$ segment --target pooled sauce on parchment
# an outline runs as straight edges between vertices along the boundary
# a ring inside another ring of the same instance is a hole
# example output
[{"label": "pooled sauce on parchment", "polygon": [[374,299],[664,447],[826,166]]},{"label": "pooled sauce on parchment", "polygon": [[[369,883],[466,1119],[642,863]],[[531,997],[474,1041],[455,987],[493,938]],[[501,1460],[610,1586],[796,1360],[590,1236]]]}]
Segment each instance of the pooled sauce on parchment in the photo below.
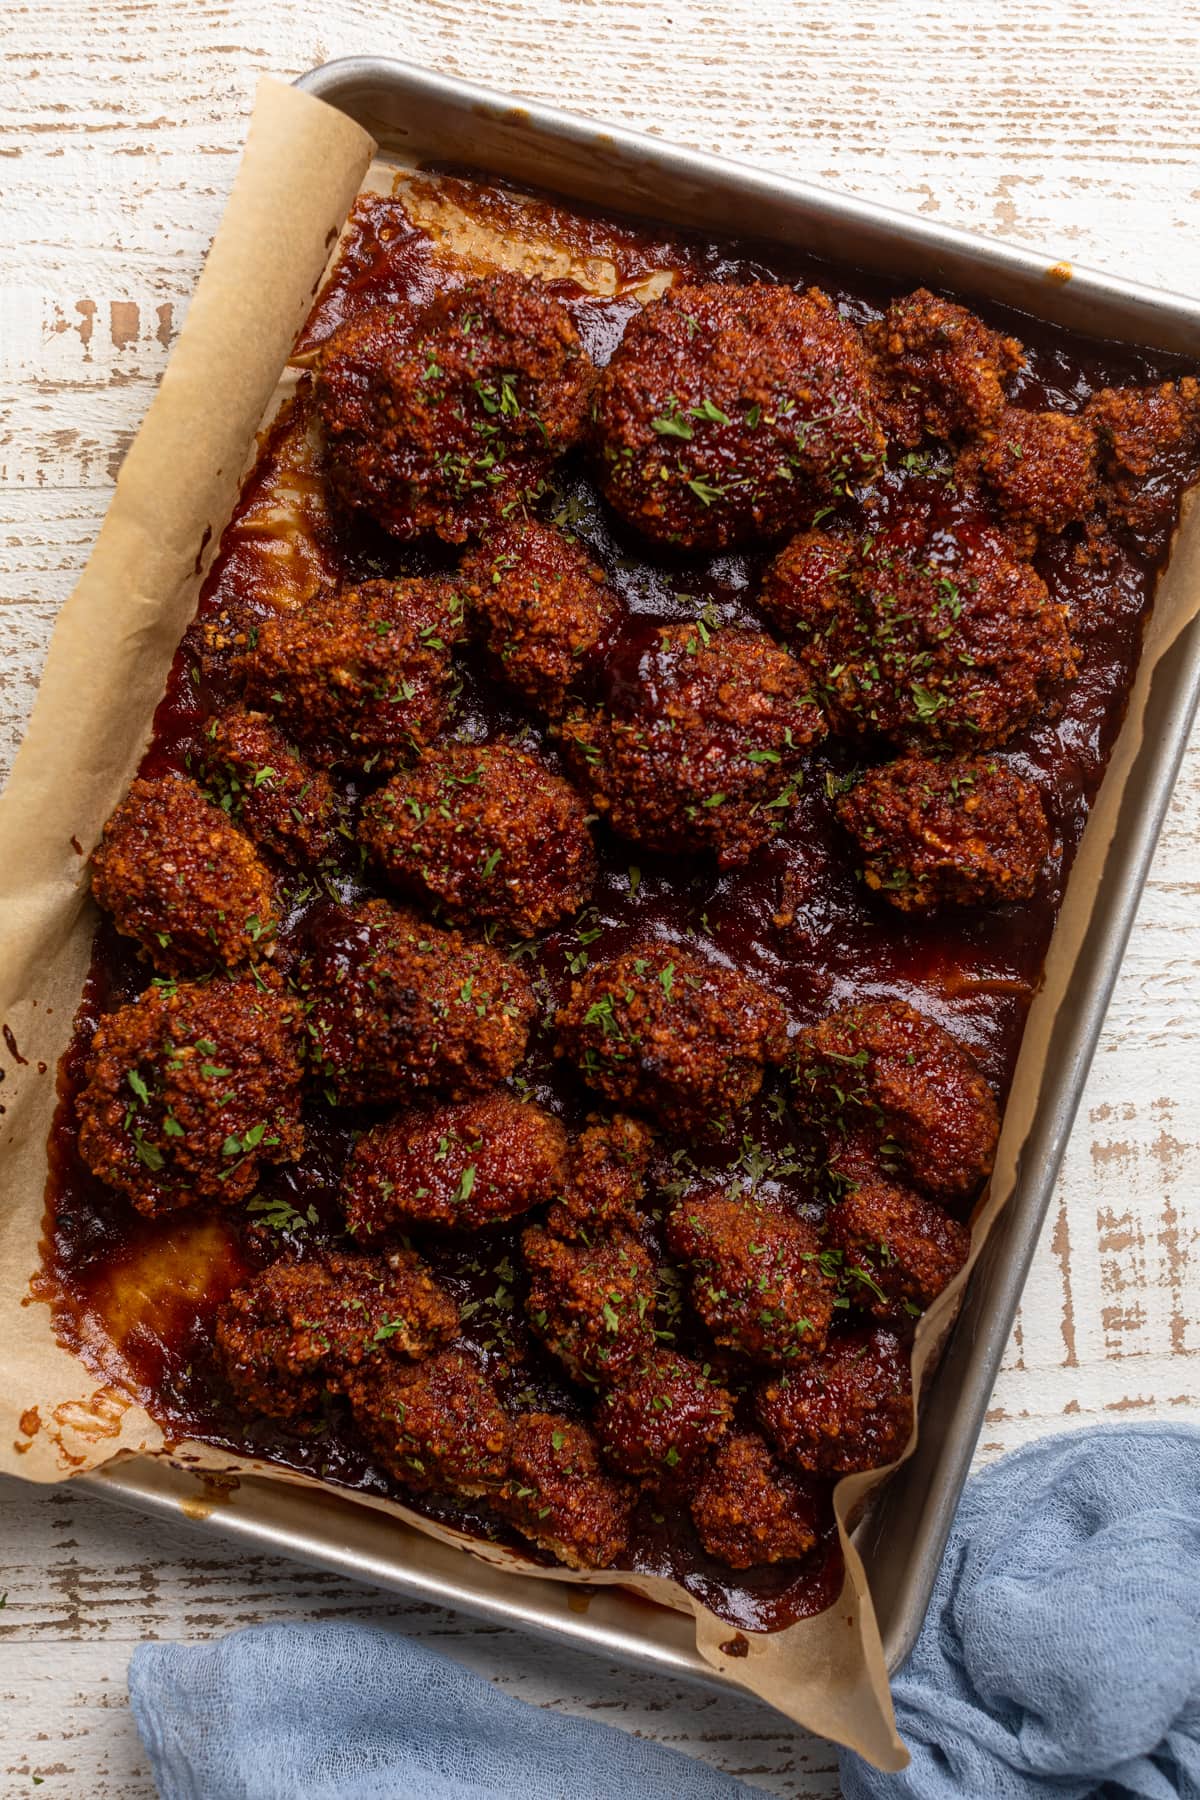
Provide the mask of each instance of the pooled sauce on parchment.
[{"label": "pooled sauce on parchment", "polygon": [[[1190,469],[1160,482],[1157,528],[1145,539],[1121,538],[1105,568],[1078,558],[1071,529],[1038,553],[1038,572],[1070,608],[1082,666],[1059,719],[1040,722],[1005,747],[1005,759],[1041,787],[1058,848],[1031,902],[926,919],[892,910],[864,889],[833,822],[829,796],[855,761],[855,747],[831,739],[813,753],[788,827],[744,867],[720,873],[708,858],[661,858],[597,830],[602,867],[593,898],[579,917],[522,950],[543,1010],[522,1075],[532,1096],[578,1127],[592,1104],[575,1076],[554,1058],[546,1023],[583,967],[640,936],[696,934],[782,996],[799,1026],[854,998],[906,997],[967,1042],[1003,1099],[1077,843],[1123,716],[1145,620]],[[48,1194],[46,1271],[58,1287],[56,1330],[100,1375],[132,1386],[166,1433],[269,1459],[349,1489],[391,1496],[438,1521],[537,1555],[477,1503],[409,1496],[378,1467],[338,1401],[309,1429],[242,1417],[224,1393],[212,1356],[213,1312],[237,1283],[289,1247],[343,1241],[335,1192],[356,1133],[381,1114],[309,1103],[302,1160],[263,1172],[256,1215],[198,1207],[151,1222],[88,1173],[76,1153],[75,1101],[96,1020],[144,990],[150,970],[105,921],[99,929],[73,1041],[61,1065]],[[225,615],[244,622],[309,598],[323,581],[418,573],[454,566],[449,549],[402,547],[362,522],[336,515],[325,499],[308,378],[266,437],[176,656],[141,773],[153,774],[193,764],[206,717],[234,698],[226,657],[201,653],[201,628]],[[857,324],[876,318],[899,287],[798,253],[621,221],[448,175],[435,190],[493,234],[538,239],[564,252],[564,265],[606,269],[604,294],[552,279],[596,363],[607,361],[648,277],[672,269],[693,280],[775,280],[821,286]],[[628,610],[612,666],[633,655],[653,623],[706,615],[716,624],[761,624],[751,601],[766,553],[705,555],[653,551],[612,519],[577,452],[558,466],[543,512],[585,542]],[[506,1405],[579,1413],[580,1399],[525,1325],[518,1221],[467,1236],[414,1232],[411,1239],[463,1310],[463,1335],[482,1356]],[[830,1505],[820,1545],[805,1561],[737,1573],[705,1556],[685,1509],[668,1514],[649,1496],[639,1502],[624,1568],[674,1578],[735,1628],[773,1630],[831,1605],[843,1577]],[[360,201],[337,270],[318,300],[297,351],[313,351],[338,323],[375,304],[424,298],[466,275],[408,214],[402,194]],[[1028,361],[1009,387],[1013,405],[1076,413],[1100,387],[1165,381],[1183,371],[1178,359],[1090,341],[972,301],[973,309],[1026,344]],[[664,1145],[654,1172],[660,1214],[700,1170],[726,1170],[813,1211],[800,1168],[808,1150],[770,1078],[761,1098],[718,1134],[689,1145]],[[285,905],[277,967],[322,935],[332,904],[372,893],[350,843],[314,877],[277,865]],[[468,650],[451,731],[472,741],[513,734],[561,769],[556,745],[509,700]],[[946,466],[936,455],[897,457],[872,490],[875,525],[899,503],[943,492]],[[657,1316],[679,1350],[697,1349],[678,1287],[668,1276]],[[970,506],[960,502],[960,529],[971,529]],[[838,509],[854,525],[859,502]]]}]

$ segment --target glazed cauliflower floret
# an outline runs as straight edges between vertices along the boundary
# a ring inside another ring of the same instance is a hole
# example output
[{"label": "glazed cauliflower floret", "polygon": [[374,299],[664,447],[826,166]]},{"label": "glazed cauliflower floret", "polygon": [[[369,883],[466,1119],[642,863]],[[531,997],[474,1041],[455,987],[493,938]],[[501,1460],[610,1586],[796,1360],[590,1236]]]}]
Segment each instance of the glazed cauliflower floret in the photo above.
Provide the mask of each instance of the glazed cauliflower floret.
[{"label": "glazed cauliflower floret", "polygon": [[818,1516],[815,1499],[802,1482],[779,1467],[763,1440],[755,1433],[745,1432],[725,1438],[702,1477],[691,1504],[692,1515],[704,1549],[711,1557],[737,1570],[802,1558],[816,1545]]},{"label": "glazed cauliflower floret", "polygon": [[437,295],[422,306],[393,301],[341,325],[322,348],[316,388],[334,490],[346,505],[366,512],[394,536],[408,540],[430,532],[454,544],[478,533],[536,492],[556,457],[576,441],[582,430],[594,371],[565,308],[538,283],[505,271]]},{"label": "glazed cauliflower floret", "polygon": [[1089,420],[1053,411],[1040,412],[1007,406],[986,433],[979,455],[979,467],[1005,517],[1032,526],[1049,537],[1072,523],[1082,521],[1095,510],[1098,500],[1096,435]]},{"label": "glazed cauliflower floret", "polygon": [[424,1224],[469,1231],[514,1217],[550,1199],[560,1188],[567,1163],[567,1134],[557,1118],[501,1089],[458,1102],[428,1103],[396,1115],[366,1132],[356,1144],[340,1190],[348,1226],[360,1242],[398,1228]]},{"label": "glazed cauliflower floret", "polygon": [[513,1426],[512,1475],[503,1497],[503,1511],[520,1532],[565,1565],[578,1570],[609,1567],[627,1547],[633,1495],[628,1485],[609,1476],[601,1467],[593,1437],[584,1425],[552,1413],[534,1412],[518,1416]]},{"label": "glazed cauliflower floret", "polygon": [[647,1110],[669,1130],[686,1130],[751,1099],[761,1086],[764,1065],[781,1061],[786,1052],[786,1013],[780,1001],[748,976],[707,962],[682,947],[647,941],[593,966],[573,986],[556,1020],[560,1050],[578,1066],[587,1081],[611,1100]]},{"label": "glazed cauliflower floret", "polygon": [[655,1351],[645,1363],[626,1372],[602,1400],[595,1418],[604,1454],[624,1474],[644,1480],[652,1487],[672,1486],[690,1478],[724,1436],[733,1418],[733,1403],[729,1394],[712,1377],[710,1369],[670,1350]]},{"label": "glazed cauliflower floret", "polygon": [[458,1330],[458,1309],[415,1254],[399,1249],[382,1258],[326,1249],[300,1262],[289,1256],[271,1264],[230,1295],[218,1312],[215,1333],[216,1351],[227,1381],[243,1407],[263,1416],[289,1418],[313,1411],[325,1389],[338,1389],[352,1372],[395,1356],[418,1359],[450,1340]]},{"label": "glazed cauliflower floret", "polygon": [[892,302],[881,320],[866,327],[865,338],[872,355],[878,406],[890,439],[912,449],[919,445],[925,434],[944,440],[977,434],[996,420],[1005,405],[1005,383],[1022,364],[1024,353],[1019,341],[994,331],[970,311],[923,288]]},{"label": "glazed cauliflower floret", "polygon": [[871,770],[835,804],[838,820],[856,841],[863,858],[864,883],[901,911],[924,912],[943,906],[991,906],[1031,899],[1051,849],[1051,836],[1040,793],[1033,784],[993,757],[956,757],[939,760],[910,755]]},{"label": "glazed cauliflower floret", "polygon": [[328,772],[308,765],[287,738],[265,715],[238,707],[216,716],[206,728],[202,745],[204,764],[224,810],[257,844],[290,863],[309,868],[328,854],[336,839],[338,820],[335,795]]},{"label": "glazed cauliflower floret", "polygon": [[828,1212],[825,1228],[826,1242],[841,1259],[845,1290],[852,1305],[881,1319],[918,1314],[927,1309],[965,1263],[970,1247],[970,1231],[921,1195],[881,1179],[865,1178]]},{"label": "glazed cauliflower floret", "polygon": [[854,1179],[863,1168],[895,1162],[911,1183],[940,1200],[962,1199],[974,1193],[991,1170],[1000,1119],[994,1093],[967,1048],[936,1023],[902,1001],[896,1000],[849,1006],[800,1031],[794,1043],[795,1104],[802,1117],[825,1137],[833,1163]]},{"label": "glazed cauliflower floret", "polygon": [[805,668],[763,632],[682,623],[654,627],[629,677],[614,683],[609,705],[573,711],[562,723],[563,748],[573,776],[594,807],[621,835],[658,852],[714,851],[721,866],[738,865],[785,823],[806,753],[826,729]]},{"label": "glazed cauliflower floret", "polygon": [[496,1084],[511,1075],[523,1056],[536,1007],[527,975],[493,948],[430,924],[413,911],[373,899],[351,907],[325,906],[308,923],[308,947],[297,971],[297,983],[305,1000],[314,1076],[338,1104],[410,1099],[431,1088],[452,1098]]},{"label": "glazed cauliflower floret", "polygon": [[568,695],[591,680],[604,640],[619,618],[619,608],[600,569],[581,544],[551,526],[532,520],[521,520],[502,526],[466,557],[459,567],[458,582],[467,612],[507,682],[530,705],[554,718],[562,714]]},{"label": "glazed cauliflower floret", "polygon": [[422,578],[394,581],[379,579],[322,593],[303,612],[269,616],[258,625],[253,644],[236,660],[233,670],[251,707],[273,717],[318,762],[384,772],[437,735],[447,717],[454,677],[450,649],[461,633],[461,608],[447,582]]},{"label": "glazed cauliflower floret", "polygon": [[643,1245],[630,1233],[614,1230],[593,1243],[560,1241],[538,1226],[523,1232],[522,1251],[530,1279],[525,1311],[535,1331],[576,1381],[606,1385],[618,1379],[626,1369],[643,1361],[654,1345],[655,1265]]},{"label": "glazed cauliflower floret", "polygon": [[974,751],[1004,743],[1038,716],[1061,708],[1063,686],[1077,673],[1066,605],[1052,599],[1041,577],[1000,529],[982,526],[955,532],[937,507],[912,510],[856,546],[807,534],[784,550],[766,571],[759,599],[765,612],[787,630],[797,658],[805,666],[835,730],[857,737],[881,736],[902,744],[950,744]]},{"label": "glazed cauliflower floret", "polygon": [[711,549],[766,540],[797,524],[804,512],[877,466],[884,451],[862,341],[822,292],[758,282],[674,285],[631,320],[596,389],[592,413],[600,483],[609,503],[627,521],[657,543]]},{"label": "glazed cauliflower floret", "polygon": [[782,1362],[809,1356],[824,1344],[837,1296],[837,1285],[822,1263],[820,1235],[811,1223],[746,1197],[733,1196],[715,1187],[684,1199],[672,1212],[667,1223],[667,1241],[672,1252],[689,1266],[692,1306],[716,1342],[757,1361]]},{"label": "glazed cauliflower floret", "polygon": [[903,1452],[913,1425],[913,1409],[909,1349],[893,1332],[882,1329],[844,1333],[832,1339],[822,1356],[769,1379],[758,1392],[757,1410],[764,1431],[784,1460],[818,1475],[835,1476],[877,1468],[895,1460]]},{"label": "glazed cauliflower floret", "polygon": [[92,860],[92,892],[98,904],[110,913],[117,930],[136,940],[156,968],[166,973],[200,972],[222,966],[230,968],[272,954],[277,921],[272,879],[249,839],[183,775],[168,775],[136,780],[107,823]]},{"label": "glazed cauliflower floret", "polygon": [[512,1429],[488,1375],[471,1352],[454,1345],[411,1365],[392,1359],[368,1363],[346,1378],[345,1385],[356,1424],[385,1469],[410,1490],[468,1497],[491,1496],[501,1491],[509,1471]]},{"label": "glazed cauliflower floret", "polygon": [[419,899],[443,905],[452,916],[497,921],[528,936],[546,930],[588,900],[597,867],[584,804],[574,788],[526,752],[498,742],[490,745],[445,745],[425,751],[413,767],[397,775],[365,802],[359,835],[390,883]]},{"label": "glazed cauliflower floret", "polygon": [[547,1229],[558,1238],[592,1237],[615,1226],[636,1231],[639,1203],[644,1196],[646,1171],[653,1145],[653,1131],[643,1122],[622,1113],[603,1119],[593,1116],[570,1151],[559,1197],[547,1212]]},{"label": "glazed cauliflower floret", "polygon": [[780,632],[802,650],[813,640],[818,643],[841,622],[846,606],[852,601],[855,548],[852,538],[814,527],[796,534],[778,553],[767,569],[758,598],[759,607]]},{"label": "glazed cauliflower floret", "polygon": [[1176,506],[1171,483],[1192,476],[1196,453],[1200,445],[1200,382],[1190,376],[1154,387],[1105,389],[1089,401],[1084,416],[1098,434],[1102,479],[1102,500],[1111,519],[1138,535],[1155,540],[1172,527]]},{"label": "glazed cauliflower floret", "polygon": [[101,1018],[88,1051],[77,1108],[80,1156],[94,1175],[127,1195],[137,1209],[151,1218],[201,1200],[235,1206],[254,1191],[262,1165],[292,1161],[302,1150],[298,1008],[275,983],[261,984],[248,977],[152,986],[137,1001]]}]

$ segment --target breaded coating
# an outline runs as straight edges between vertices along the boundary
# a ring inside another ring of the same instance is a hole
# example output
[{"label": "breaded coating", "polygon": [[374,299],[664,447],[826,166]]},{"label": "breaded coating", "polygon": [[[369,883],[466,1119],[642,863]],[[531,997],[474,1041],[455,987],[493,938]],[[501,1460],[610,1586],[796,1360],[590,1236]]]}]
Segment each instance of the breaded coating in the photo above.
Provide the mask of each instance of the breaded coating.
[{"label": "breaded coating", "polygon": [[646,1110],[670,1131],[686,1130],[744,1104],[760,1090],[765,1065],[782,1061],[787,1049],[787,1013],[781,1002],[751,977],[707,961],[681,946],[646,940],[607,961],[594,963],[571,987],[570,997],[556,1018],[559,1048],[580,1070],[587,1082],[613,1101]]},{"label": "breaded coating", "polygon": [[527,936],[546,930],[586,902],[598,870],[584,803],[573,787],[523,750],[497,743],[436,746],[370,797],[363,808],[359,835],[391,884],[419,899],[442,904],[454,918],[495,920]]},{"label": "breaded coating", "polygon": [[827,296],[815,288],[801,294],[782,284],[675,284],[632,319],[595,390],[593,417],[600,486],[616,513],[657,543],[712,549],[769,539],[798,524],[806,510],[877,468],[886,446],[875,415],[868,363],[861,340]]},{"label": "breaded coating", "polygon": [[1153,536],[1171,527],[1175,516],[1174,484],[1191,476],[1200,442],[1200,382],[1190,376],[1152,388],[1105,389],[1089,400],[1083,417],[1094,427],[1099,440],[1102,475],[1102,501],[1111,519],[1138,535]]},{"label": "breaded coating", "polygon": [[899,999],[849,1006],[800,1031],[794,1042],[795,1105],[803,1118],[824,1135],[834,1163],[856,1175],[864,1157],[886,1164],[897,1163],[913,1184],[940,1200],[962,1199],[974,1193],[991,1170],[1000,1120],[995,1095],[966,1046],[929,1018]]},{"label": "breaded coating", "polygon": [[950,530],[937,508],[915,510],[856,546],[849,559],[809,536],[784,550],[766,572],[759,601],[769,616],[788,623],[792,644],[836,730],[854,736],[883,736],[901,744],[950,744],[974,751],[1002,744],[1040,715],[1052,716],[1078,666],[1066,606],[1052,599],[1042,579],[999,529],[978,525]]},{"label": "breaded coating", "polygon": [[654,1346],[655,1266],[645,1247],[633,1235],[616,1229],[593,1243],[564,1243],[537,1226],[523,1232],[522,1249],[530,1280],[526,1308],[533,1329],[576,1381],[607,1385],[620,1378],[623,1371],[643,1361]]},{"label": "breaded coating", "polygon": [[882,1319],[925,1312],[965,1262],[970,1248],[970,1231],[922,1196],[884,1180],[867,1178],[829,1211],[825,1225],[826,1242],[841,1260],[845,1290],[853,1306]]},{"label": "breaded coating", "polygon": [[250,705],[273,716],[316,762],[385,772],[437,734],[447,717],[454,677],[449,649],[461,633],[460,604],[446,581],[422,578],[396,581],[374,580],[322,594],[301,614],[276,615],[260,622],[254,644],[233,665]]},{"label": "breaded coating", "polygon": [[494,1495],[503,1487],[509,1470],[512,1429],[488,1375],[470,1351],[454,1345],[411,1365],[395,1359],[366,1363],[344,1381],[356,1424],[385,1469],[413,1492],[435,1492],[468,1497]]},{"label": "breaded coating", "polygon": [[407,540],[431,532],[451,543],[461,543],[536,494],[553,461],[581,435],[594,371],[566,309],[538,283],[506,271],[437,295],[423,306],[394,301],[342,324],[322,349],[315,392],[328,446],[331,483],[344,504],[365,511],[394,536]]},{"label": "breaded coating", "polygon": [[714,1186],[682,1200],[667,1219],[667,1241],[672,1253],[688,1265],[692,1306],[716,1342],[756,1361],[773,1363],[808,1357],[824,1346],[837,1296],[837,1284],[821,1259],[821,1239],[814,1224]]},{"label": "breaded coating", "polygon": [[349,1228],[360,1242],[399,1227],[427,1224],[467,1231],[512,1218],[550,1199],[562,1185],[567,1162],[568,1135],[559,1121],[533,1103],[520,1101],[504,1089],[461,1101],[426,1104],[398,1114],[367,1131],[356,1143],[339,1192]]},{"label": "breaded coating", "polygon": [[603,1120],[593,1115],[570,1152],[560,1196],[548,1211],[546,1222],[550,1234],[563,1239],[589,1238],[615,1227],[636,1230],[648,1163],[653,1147],[653,1133],[647,1124],[626,1114],[615,1114]]},{"label": "breaded coating", "polygon": [[601,1401],[595,1418],[604,1455],[624,1474],[641,1479],[653,1487],[672,1486],[690,1477],[724,1436],[734,1416],[730,1394],[713,1379],[709,1368],[669,1350],[658,1350],[640,1367],[629,1370]]},{"label": "breaded coating", "polygon": [[799,1480],[782,1470],[759,1435],[747,1432],[726,1438],[701,1478],[691,1505],[692,1516],[707,1555],[737,1570],[805,1557],[817,1542],[817,1511],[814,1497]]},{"label": "breaded coating", "polygon": [[255,1190],[262,1165],[297,1159],[303,1147],[300,1105],[299,1009],[277,984],[246,977],[153,985],[133,1003],[101,1019],[90,1045],[77,1107],[79,1153],[92,1174],[127,1195],[138,1210],[151,1218],[202,1200],[236,1206]]},{"label": "breaded coating", "polygon": [[913,1411],[909,1348],[893,1333],[882,1328],[837,1335],[821,1357],[768,1380],[757,1395],[757,1412],[764,1431],[785,1460],[817,1475],[835,1476],[882,1467],[901,1455],[912,1429]]},{"label": "breaded coating", "polygon": [[979,458],[979,466],[1005,517],[1032,526],[1047,536],[1058,534],[1068,525],[1086,519],[1098,503],[1096,434],[1089,420],[1053,411],[1038,412],[1007,406],[985,435]]},{"label": "breaded coating", "polygon": [[287,1256],[266,1267],[229,1296],[218,1311],[215,1332],[216,1351],[226,1378],[241,1405],[262,1416],[287,1418],[313,1411],[324,1390],[340,1388],[352,1371],[397,1356],[419,1359],[453,1338],[458,1330],[458,1309],[414,1252],[395,1250],[387,1258],[323,1249],[303,1262]]},{"label": "breaded coating", "polygon": [[855,544],[850,538],[819,529],[810,529],[797,534],[779,552],[766,571],[757,600],[759,607],[782,634],[803,644],[815,639],[819,641],[839,624],[844,610],[855,561]]},{"label": "breaded coating", "polygon": [[337,836],[338,816],[333,785],[327,771],[307,765],[295,747],[263,714],[236,707],[213,718],[205,729],[202,750],[206,770],[223,810],[258,844],[289,863],[308,869],[330,852]]},{"label": "breaded coating", "polygon": [[890,440],[914,449],[926,434],[939,439],[953,439],[980,433],[997,419],[1005,404],[1005,382],[1019,369],[1025,354],[1017,339],[999,334],[963,307],[921,288],[892,302],[881,320],[867,326],[864,336],[872,356],[878,409]]},{"label": "breaded coating", "polygon": [[993,906],[1032,898],[1051,849],[1051,835],[1040,793],[1033,784],[993,757],[956,757],[937,761],[911,754],[871,770],[835,804],[838,820],[856,841],[863,857],[862,874],[865,884],[903,912],[924,912],[943,906]]},{"label": "breaded coating", "polygon": [[633,1494],[628,1484],[614,1479],[602,1470],[593,1437],[584,1425],[553,1413],[537,1412],[520,1415],[513,1424],[512,1476],[503,1496],[503,1510],[516,1528],[563,1564],[577,1570],[609,1567],[627,1547]]},{"label": "breaded coating", "polygon": [[297,984],[308,1005],[307,1019],[313,1075],[337,1104],[409,1099],[430,1088],[453,1099],[507,1079],[521,1062],[537,1007],[527,974],[492,947],[430,924],[413,911],[373,899],[351,907],[326,906],[308,925],[309,948],[297,971]]},{"label": "breaded coating", "polygon": [[630,678],[616,683],[610,706],[572,712],[562,724],[563,748],[573,776],[593,807],[620,834],[651,849],[668,852],[714,850],[720,867],[739,865],[786,822],[808,748],[826,732],[807,670],[763,632],[729,629],[714,631],[699,621],[657,627]]},{"label": "breaded coating", "polygon": [[277,917],[272,880],[250,840],[184,776],[174,774],[135,781],[107,823],[92,860],[92,893],[122,934],[136,940],[157,969],[167,974],[201,972],[220,966],[231,968],[273,954]]},{"label": "breaded coating", "polygon": [[475,623],[507,683],[533,707],[555,718],[562,713],[569,694],[589,681],[606,635],[615,626],[620,610],[601,569],[578,541],[536,520],[522,519],[503,525],[462,561],[457,578],[469,618]]}]

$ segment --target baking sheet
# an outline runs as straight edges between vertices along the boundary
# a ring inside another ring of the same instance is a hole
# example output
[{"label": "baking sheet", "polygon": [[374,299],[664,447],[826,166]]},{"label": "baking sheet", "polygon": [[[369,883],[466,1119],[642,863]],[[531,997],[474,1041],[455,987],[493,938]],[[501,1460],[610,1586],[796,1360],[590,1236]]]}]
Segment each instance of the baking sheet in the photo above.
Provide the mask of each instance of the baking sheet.
[{"label": "baking sheet", "polygon": [[[372,145],[349,120],[294,90],[262,85],[243,168],[160,394],[129,456],[93,559],[59,621],[33,721],[0,807],[0,896],[6,902],[0,964],[0,1014],[24,1062],[8,1061],[0,1155],[6,1201],[0,1236],[0,1467],[46,1481],[95,1466],[122,1449],[163,1450],[161,1434],[115,1380],[100,1384],[53,1341],[47,1309],[33,1297],[55,1063],[67,1039],[90,946],[92,921],[84,874],[86,854],[137,765],[172,654],[235,496],[246,449],[318,282],[337,229],[367,168]],[[696,1616],[698,1649],[713,1669],[809,1727],[854,1747],[884,1768],[902,1767],[904,1752],[894,1731],[878,1634],[858,1555],[846,1540],[846,1587],[833,1609],[778,1634],[748,1637],[702,1611]],[[1127,721],[1077,859],[1041,992],[1033,1005],[1005,1122],[989,1201],[976,1225],[973,1257],[1011,1188],[1044,1079],[1050,1032],[1089,920],[1127,772],[1137,749],[1152,667],[1200,604],[1200,530],[1192,507],[1157,602]],[[492,1545],[475,1550],[496,1567],[518,1566],[538,1580],[588,1585],[616,1580],[689,1611],[695,1604],[675,1585],[647,1578],[544,1570]],[[917,1338],[918,1373],[953,1315],[962,1278],[923,1319]],[[303,1479],[194,1446],[174,1451],[189,1467],[256,1469],[271,1479],[310,1485]],[[843,1527],[877,1479],[876,1474],[843,1480],[836,1498]],[[449,1544],[462,1540],[401,1508],[363,1499]]]}]

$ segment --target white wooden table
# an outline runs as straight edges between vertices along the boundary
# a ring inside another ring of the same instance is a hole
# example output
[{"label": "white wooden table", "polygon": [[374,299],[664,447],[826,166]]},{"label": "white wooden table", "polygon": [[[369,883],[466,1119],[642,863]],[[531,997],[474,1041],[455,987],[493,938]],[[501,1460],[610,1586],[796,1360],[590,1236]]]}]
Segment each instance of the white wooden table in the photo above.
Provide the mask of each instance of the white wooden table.
[{"label": "white wooden table", "polygon": [[[0,762],[20,739],[53,617],[89,551],[123,453],[160,373],[234,172],[256,74],[292,75],[334,55],[380,50],[745,158],[1161,284],[1200,293],[1200,245],[1193,227],[1200,142],[1194,87],[1200,0],[547,0],[326,0],[297,23],[273,0],[42,0],[1,10],[0,511]],[[0,1498],[0,1794],[136,1800],[154,1793],[124,1699],[129,1648],[143,1638],[199,1639],[254,1620],[347,1617],[397,1621],[515,1693],[673,1743],[777,1794],[835,1796],[832,1753],[754,1705],[613,1668],[270,1559],[242,1557],[192,1527],[144,1521],[63,1490],[38,1491],[6,1483]],[[1174,802],[979,1454],[984,1459],[1046,1432],[1126,1413],[1200,1417],[1200,1058],[1199,755],[1193,751]]]}]

